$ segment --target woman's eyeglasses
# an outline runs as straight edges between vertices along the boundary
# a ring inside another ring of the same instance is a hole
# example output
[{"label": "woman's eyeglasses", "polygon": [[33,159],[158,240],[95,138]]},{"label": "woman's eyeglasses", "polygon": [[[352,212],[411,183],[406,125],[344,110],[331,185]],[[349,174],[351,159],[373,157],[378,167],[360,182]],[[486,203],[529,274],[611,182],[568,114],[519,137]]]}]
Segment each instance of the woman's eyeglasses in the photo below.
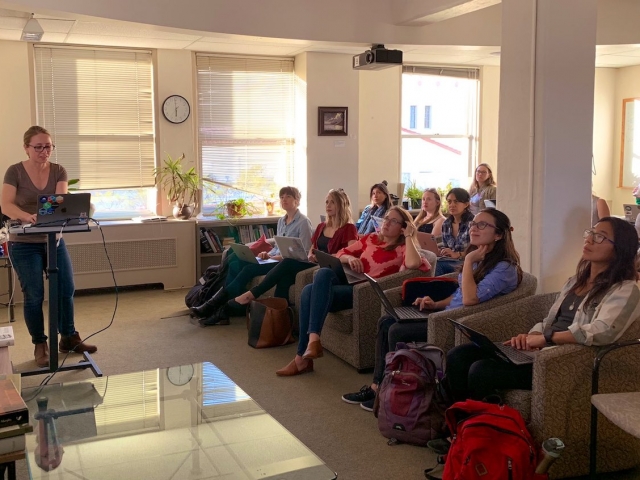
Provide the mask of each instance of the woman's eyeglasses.
[{"label": "woman's eyeglasses", "polygon": [[483,221],[477,222],[473,221],[469,221],[469,228],[477,227],[479,230],[483,230],[488,226],[493,228],[497,228],[496,226],[487,222]]},{"label": "woman's eyeglasses", "polygon": [[403,223],[403,222],[393,218],[388,217],[384,217],[383,219],[383,223],[388,223],[392,225],[402,225]]},{"label": "woman's eyeglasses", "polygon": [[615,245],[615,242],[608,238],[604,235],[600,233],[598,233],[591,229],[588,229],[584,231],[583,238],[586,239],[590,236],[593,238],[593,242],[597,244],[602,244],[604,240],[606,240],[611,243]]},{"label": "woman's eyeglasses", "polygon": [[37,153],[41,153],[45,150],[49,152],[55,150],[55,145],[27,145],[33,148]]}]

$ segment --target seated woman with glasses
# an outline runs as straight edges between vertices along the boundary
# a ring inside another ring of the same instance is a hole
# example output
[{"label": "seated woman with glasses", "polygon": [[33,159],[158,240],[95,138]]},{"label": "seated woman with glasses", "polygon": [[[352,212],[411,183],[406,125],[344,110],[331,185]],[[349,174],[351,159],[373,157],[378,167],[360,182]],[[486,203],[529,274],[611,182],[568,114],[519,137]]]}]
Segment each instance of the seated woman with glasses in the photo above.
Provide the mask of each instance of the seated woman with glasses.
[{"label": "seated woman with glasses", "polygon": [[289,299],[289,288],[295,284],[297,273],[312,267],[317,263],[313,250],[317,249],[329,254],[335,254],[341,249],[355,242],[359,238],[356,229],[352,221],[350,201],[346,193],[341,189],[336,190],[332,189],[328,193],[325,201],[326,221],[319,224],[311,240],[311,248],[308,254],[308,262],[298,260],[291,258],[285,258],[269,271],[259,285],[228,302],[233,308],[248,304],[253,300],[259,297],[275,286],[274,297]]},{"label": "seated woman with glasses", "polygon": [[[419,269],[426,272],[431,268],[428,262],[420,256],[415,243],[415,235],[416,229],[408,212],[397,206],[392,206],[386,214],[379,234],[373,233],[363,237],[353,244],[340,250],[336,255],[343,264],[347,265],[356,272],[369,274],[372,278],[378,278],[393,274],[405,269]],[[353,304],[353,286],[341,284],[337,275],[330,268],[320,268],[316,274],[313,283],[303,289],[299,314],[299,329],[300,333],[297,354],[289,364],[275,373],[279,376],[293,376],[313,371],[313,360],[324,356],[320,336],[327,313],[351,308]]]},{"label": "seated woman with glasses", "polygon": [[[567,281],[545,319],[533,327],[529,332],[517,335],[504,343],[520,350],[536,350],[552,345],[575,344],[599,346],[611,344],[618,340],[632,323],[640,317],[640,290],[636,282],[635,262],[638,248],[638,237],[634,227],[623,220],[612,217],[604,217],[591,229],[585,231],[582,256],[577,266],[576,274]],[[465,344],[451,349],[447,355],[447,368],[444,384],[453,401],[461,401],[470,398],[479,400],[502,389],[532,389],[532,364],[515,366],[488,355],[473,344]]]},{"label": "seated woman with glasses", "polygon": [[464,253],[469,244],[469,222],[474,218],[470,210],[470,197],[468,192],[462,188],[453,188],[447,193],[446,197],[449,213],[449,217],[442,223],[442,237],[443,247],[440,252],[441,256],[437,260],[435,276],[440,276],[445,274],[454,272],[456,268],[462,265],[464,261]]},{"label": "seated woman with glasses", "polygon": [[[422,310],[445,310],[479,304],[498,296],[507,294],[515,290],[522,280],[522,272],[519,262],[519,256],[513,243],[511,222],[505,214],[495,209],[490,208],[481,211],[470,224],[470,245],[467,250],[462,270],[458,277],[459,288],[450,296],[441,301],[434,301],[428,296],[416,299],[414,303]],[[363,409],[371,411],[378,387],[383,380],[386,353],[395,349],[397,342],[427,342],[427,320],[397,323],[394,317],[384,314],[378,322],[374,375],[372,386],[363,386],[358,392],[345,394],[342,398],[347,403],[360,404]]]}]

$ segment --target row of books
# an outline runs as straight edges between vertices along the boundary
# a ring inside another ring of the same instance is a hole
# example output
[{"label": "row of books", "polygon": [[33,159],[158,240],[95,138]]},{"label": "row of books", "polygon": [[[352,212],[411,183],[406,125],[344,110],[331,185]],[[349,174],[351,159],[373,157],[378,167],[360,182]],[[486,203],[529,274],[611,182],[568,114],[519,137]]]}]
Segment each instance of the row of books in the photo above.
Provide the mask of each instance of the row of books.
[{"label": "row of books", "polygon": [[247,244],[256,241],[264,234],[266,238],[273,238],[275,234],[274,229],[265,225],[240,225],[232,227],[231,231],[234,237],[225,237],[221,238],[212,227],[199,227],[200,239],[200,249],[201,253],[220,253],[232,242]]},{"label": "row of books", "polygon": [[274,229],[263,224],[258,225],[239,225],[235,228],[237,228],[238,239],[240,243],[247,244],[253,242],[257,240],[264,234],[266,238],[272,238],[275,234]]},{"label": "row of books", "polygon": [[210,228],[200,227],[200,237],[201,253],[221,253],[223,250],[223,242],[217,234]]},{"label": "row of books", "polygon": [[29,413],[26,405],[12,381],[8,378],[0,379],[0,454],[5,454],[24,451],[26,443],[26,434],[32,432],[33,428],[29,423]]}]

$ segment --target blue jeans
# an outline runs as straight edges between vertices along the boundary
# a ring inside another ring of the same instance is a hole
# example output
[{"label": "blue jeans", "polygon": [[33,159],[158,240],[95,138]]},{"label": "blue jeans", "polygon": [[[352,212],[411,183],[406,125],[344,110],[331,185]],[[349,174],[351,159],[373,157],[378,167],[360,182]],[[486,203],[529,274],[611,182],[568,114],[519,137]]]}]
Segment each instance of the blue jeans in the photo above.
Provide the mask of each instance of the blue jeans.
[{"label": "blue jeans", "polygon": [[455,272],[464,262],[463,260],[451,259],[446,257],[442,257],[437,259],[436,267],[435,276],[440,276],[446,274]]},{"label": "blue jeans", "polygon": [[[44,283],[43,274],[47,267],[47,260],[46,243],[36,243],[10,242],[9,247],[11,261],[20,282],[24,296],[24,315],[26,324],[34,344],[46,342],[48,338],[45,334],[44,317],[42,308],[44,299]],[[60,299],[59,308],[58,331],[62,336],[70,336],[75,333],[74,320],[74,306],[73,297],[75,291],[72,266],[70,258],[63,239],[61,239],[57,251],[58,280]]]},{"label": "blue jeans", "polygon": [[320,334],[326,317],[328,313],[347,309],[353,307],[353,286],[341,284],[335,273],[330,268],[320,268],[316,273],[313,283],[304,287],[301,296],[299,319],[299,341],[297,354],[302,356],[308,346],[310,333]]}]

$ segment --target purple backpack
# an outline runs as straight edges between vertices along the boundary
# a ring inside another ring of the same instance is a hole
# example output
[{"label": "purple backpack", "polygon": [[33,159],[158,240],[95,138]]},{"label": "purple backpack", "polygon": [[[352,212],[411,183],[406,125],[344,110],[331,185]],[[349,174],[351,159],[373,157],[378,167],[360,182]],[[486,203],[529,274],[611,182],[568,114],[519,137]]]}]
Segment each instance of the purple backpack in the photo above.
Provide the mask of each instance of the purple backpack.
[{"label": "purple backpack", "polygon": [[446,408],[436,389],[444,371],[444,352],[439,348],[431,345],[399,344],[395,352],[389,352],[386,357],[385,376],[379,388],[374,407],[374,413],[377,417],[379,429],[382,435],[390,439],[389,445],[399,442],[422,446],[426,446],[427,442],[433,439],[442,437],[444,433],[444,413]]}]

